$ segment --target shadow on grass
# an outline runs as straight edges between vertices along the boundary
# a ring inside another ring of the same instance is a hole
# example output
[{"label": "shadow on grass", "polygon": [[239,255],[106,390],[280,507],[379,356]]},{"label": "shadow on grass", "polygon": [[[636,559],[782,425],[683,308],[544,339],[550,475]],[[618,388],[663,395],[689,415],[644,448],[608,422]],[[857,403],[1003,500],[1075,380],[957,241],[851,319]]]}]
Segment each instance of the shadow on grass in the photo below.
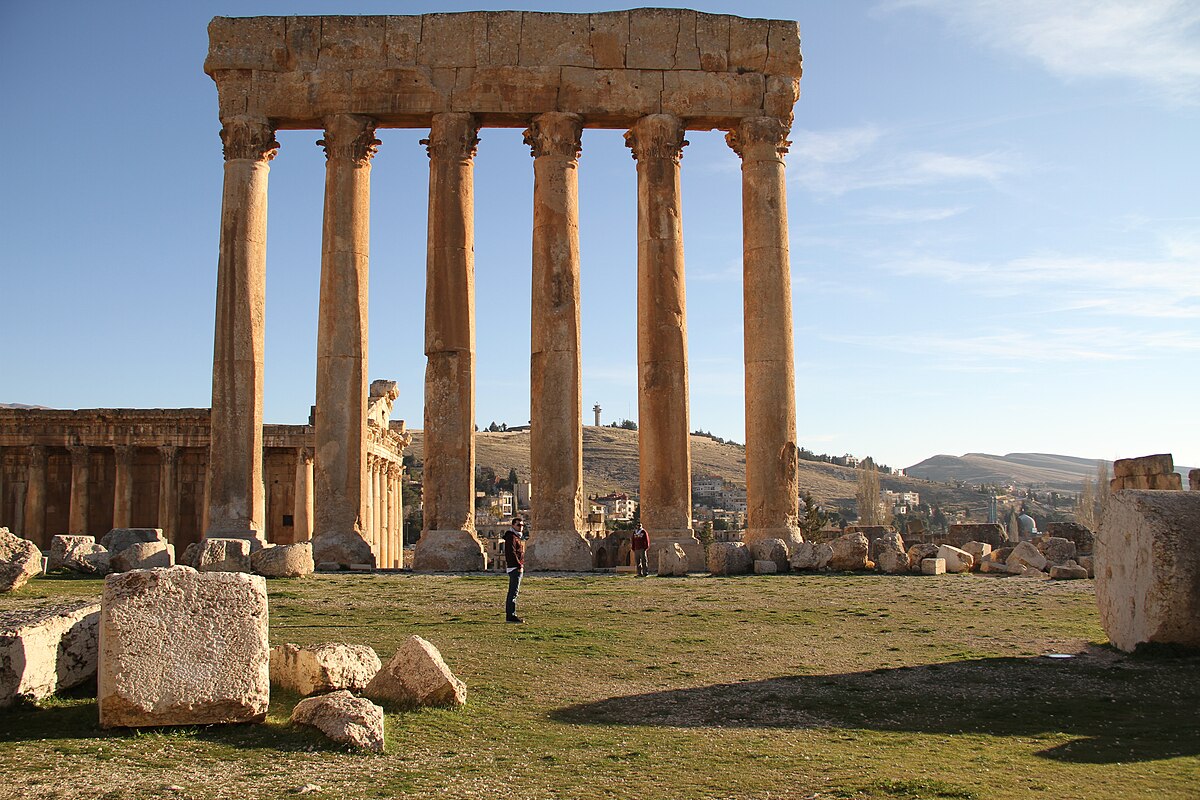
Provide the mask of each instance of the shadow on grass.
[{"label": "shadow on grass", "polygon": [[839,728],[935,734],[983,734],[1000,737],[1073,736],[1073,740],[1039,751],[1036,755],[1064,762],[1104,764],[1200,755],[1200,658],[1121,658],[1109,663],[1086,655],[1075,659],[993,658],[842,674],[794,676],[618,697],[558,709],[550,717],[565,723],[687,727],[802,728]]}]

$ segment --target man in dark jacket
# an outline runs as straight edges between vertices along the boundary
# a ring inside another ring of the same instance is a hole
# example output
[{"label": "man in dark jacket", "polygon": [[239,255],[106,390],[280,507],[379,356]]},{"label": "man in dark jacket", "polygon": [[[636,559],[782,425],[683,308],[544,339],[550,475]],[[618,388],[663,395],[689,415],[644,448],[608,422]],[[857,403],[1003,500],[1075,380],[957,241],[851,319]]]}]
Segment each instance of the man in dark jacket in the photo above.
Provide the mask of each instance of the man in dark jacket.
[{"label": "man in dark jacket", "polygon": [[645,529],[639,525],[632,537],[632,551],[636,559],[637,573],[638,577],[643,577],[648,576],[648,559],[649,537]]},{"label": "man in dark jacket", "polygon": [[525,550],[524,532],[524,521],[519,517],[515,517],[509,530],[505,532],[503,539],[506,568],[509,579],[509,584],[505,607],[506,622],[519,623],[524,622],[516,613],[516,602],[523,573],[523,566]]}]

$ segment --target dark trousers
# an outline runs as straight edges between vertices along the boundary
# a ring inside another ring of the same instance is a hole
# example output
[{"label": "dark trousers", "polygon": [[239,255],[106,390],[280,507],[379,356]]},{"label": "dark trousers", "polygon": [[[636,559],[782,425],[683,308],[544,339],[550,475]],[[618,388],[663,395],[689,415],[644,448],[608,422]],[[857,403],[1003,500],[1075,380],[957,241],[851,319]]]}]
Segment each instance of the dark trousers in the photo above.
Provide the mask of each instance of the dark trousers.
[{"label": "dark trousers", "polygon": [[511,617],[516,615],[516,602],[518,595],[523,573],[523,568],[518,568],[508,572],[509,584],[505,607],[506,615]]}]

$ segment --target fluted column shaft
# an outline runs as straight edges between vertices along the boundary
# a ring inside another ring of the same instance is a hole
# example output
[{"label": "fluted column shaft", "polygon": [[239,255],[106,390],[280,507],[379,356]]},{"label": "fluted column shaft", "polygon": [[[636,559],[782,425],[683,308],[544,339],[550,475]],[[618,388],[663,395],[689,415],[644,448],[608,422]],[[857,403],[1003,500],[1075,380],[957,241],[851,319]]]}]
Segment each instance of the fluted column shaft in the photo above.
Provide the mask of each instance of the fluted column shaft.
[{"label": "fluted column shaft", "polygon": [[159,496],[157,523],[168,541],[175,542],[178,514],[177,470],[178,458],[178,448],[173,445],[163,445],[158,448],[160,453]]},{"label": "fluted column shaft", "polygon": [[299,447],[296,453],[296,465],[293,516],[293,532],[295,542],[309,541],[312,537],[313,525],[314,456],[308,447]]},{"label": "fluted column shaft", "polygon": [[438,571],[483,569],[483,549],[474,532],[474,413],[475,395],[474,372],[475,348],[474,297],[473,159],[478,141],[478,123],[472,115],[464,113],[435,114],[426,144],[430,162],[426,299],[425,351],[427,358],[425,384],[424,527],[414,553],[414,569]]},{"label": "fluted column shaft", "polygon": [[[659,114],[641,118],[625,136],[637,162],[638,188],[638,418],[641,524],[650,532],[652,544],[692,536],[686,310],[680,179],[680,160],[685,142],[682,122],[673,116]],[[698,553],[698,541],[692,547]]]},{"label": "fluted column shaft", "polygon": [[131,445],[117,445],[114,447],[115,459],[113,522],[113,528],[127,528],[131,526],[133,485],[132,465],[134,449]]},{"label": "fluted column shaft", "polygon": [[90,449],[87,445],[75,445],[68,448],[70,453],[72,465],[68,533],[75,535],[83,535],[87,533],[88,515],[88,496]]},{"label": "fluted column shaft", "polygon": [[582,538],[584,515],[582,475],[582,415],[580,317],[580,257],[578,231],[578,159],[581,149],[582,120],[577,114],[554,112],[536,116],[524,136],[534,158],[534,200],[532,253],[531,440],[531,475],[536,490],[533,506],[533,530],[528,557],[531,569],[591,569],[590,550]]},{"label": "fluted column shaft", "polygon": [[27,480],[23,506],[24,512],[24,529],[22,533],[23,538],[33,541],[41,547],[49,544],[44,540],[46,457],[45,447],[41,445],[29,445],[28,450],[28,459]]},{"label": "fluted column shaft", "polygon": [[784,158],[788,145],[789,124],[774,117],[745,118],[726,138],[742,160],[743,214],[743,251],[746,423],[747,541],[768,538],[785,538],[798,532],[798,498],[794,354]]},{"label": "fluted column shaft", "polygon": [[343,113],[326,119],[322,144],[327,156],[320,286],[316,390],[314,482],[314,559],[344,564],[371,562],[365,539],[367,524],[367,465],[366,436],[368,321],[368,263],[370,196],[370,161],[378,144],[372,119]]},{"label": "fluted column shaft", "polygon": [[265,541],[265,504],[262,455],[262,423],[264,324],[268,165],[278,149],[273,130],[265,120],[240,118],[225,120],[221,134],[224,146],[225,168],[217,281],[210,444],[205,535],[236,536]]}]

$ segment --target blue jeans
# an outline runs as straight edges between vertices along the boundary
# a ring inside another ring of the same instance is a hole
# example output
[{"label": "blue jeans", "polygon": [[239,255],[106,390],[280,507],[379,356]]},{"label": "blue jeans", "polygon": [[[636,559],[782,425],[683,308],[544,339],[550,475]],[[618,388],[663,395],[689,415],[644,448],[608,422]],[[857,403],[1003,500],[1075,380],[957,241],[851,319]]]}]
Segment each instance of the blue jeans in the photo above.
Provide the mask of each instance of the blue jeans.
[{"label": "blue jeans", "polygon": [[505,605],[506,616],[511,617],[516,615],[516,603],[523,574],[523,568],[518,568],[508,572],[509,583],[508,592]]}]

